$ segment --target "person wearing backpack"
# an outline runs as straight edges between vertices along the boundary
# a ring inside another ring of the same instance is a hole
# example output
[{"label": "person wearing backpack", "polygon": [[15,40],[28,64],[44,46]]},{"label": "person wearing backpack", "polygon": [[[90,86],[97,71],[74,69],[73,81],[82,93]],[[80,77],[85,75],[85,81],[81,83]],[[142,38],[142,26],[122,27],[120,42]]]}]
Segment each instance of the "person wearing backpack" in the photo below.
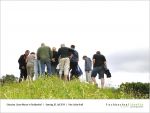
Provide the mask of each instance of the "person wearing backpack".
[{"label": "person wearing backpack", "polygon": [[83,56],[83,60],[85,60],[85,68],[86,82],[92,83],[90,82],[92,82],[91,77],[92,63],[91,59],[89,57],[85,56]]}]

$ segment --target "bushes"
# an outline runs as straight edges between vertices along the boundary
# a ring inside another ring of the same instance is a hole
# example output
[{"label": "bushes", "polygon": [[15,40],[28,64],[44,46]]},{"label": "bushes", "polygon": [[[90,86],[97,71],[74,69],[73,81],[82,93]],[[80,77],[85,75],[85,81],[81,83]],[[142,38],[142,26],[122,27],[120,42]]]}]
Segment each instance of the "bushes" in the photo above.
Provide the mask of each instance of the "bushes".
[{"label": "bushes", "polygon": [[12,83],[17,82],[18,78],[11,74],[12,75],[6,74],[7,75],[3,76],[2,77],[0,80],[0,85],[3,85],[7,83]]},{"label": "bushes", "polygon": [[121,84],[119,90],[121,91],[119,92],[124,92],[125,93],[131,97],[138,98],[139,99],[143,98],[141,99],[145,98],[149,98],[150,84],[150,83],[144,83],[139,82],[135,83],[124,83],[126,84],[123,83]]}]

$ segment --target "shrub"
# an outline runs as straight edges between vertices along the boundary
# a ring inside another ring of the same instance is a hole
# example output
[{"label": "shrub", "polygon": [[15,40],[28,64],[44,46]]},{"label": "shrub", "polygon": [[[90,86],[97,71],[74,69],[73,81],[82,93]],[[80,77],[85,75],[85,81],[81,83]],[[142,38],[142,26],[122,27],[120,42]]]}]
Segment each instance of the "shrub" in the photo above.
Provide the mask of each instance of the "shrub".
[{"label": "shrub", "polygon": [[134,82],[130,83],[126,82],[128,83],[122,83],[120,86],[119,90],[122,92],[126,93],[126,94],[135,98],[149,98],[150,84],[150,83],[143,83],[139,82],[135,83]]}]

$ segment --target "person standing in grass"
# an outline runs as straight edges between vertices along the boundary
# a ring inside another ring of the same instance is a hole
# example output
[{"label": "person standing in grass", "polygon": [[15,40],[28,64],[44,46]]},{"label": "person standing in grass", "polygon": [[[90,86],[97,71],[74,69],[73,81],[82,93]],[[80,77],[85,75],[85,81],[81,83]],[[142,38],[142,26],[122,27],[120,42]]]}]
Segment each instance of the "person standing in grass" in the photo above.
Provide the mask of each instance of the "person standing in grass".
[{"label": "person standing in grass", "polygon": [[105,87],[104,86],[104,74],[105,70],[106,62],[105,56],[100,53],[100,51],[97,51],[96,54],[93,55],[93,66],[92,75],[91,76],[94,83],[98,88],[98,84],[96,83],[96,79],[94,78],[98,75],[96,74],[99,74],[99,79],[101,79],[101,88]]},{"label": "person standing in grass", "polygon": [[70,60],[70,71],[71,69],[70,76],[71,81],[73,79],[73,75],[76,79],[77,78],[81,75],[78,74],[79,69],[78,71],[78,67],[79,55],[78,53],[75,49],[75,45],[71,45],[71,49],[73,50],[71,59]]},{"label": "person standing in grass", "polygon": [[25,54],[21,55],[18,60],[20,72],[20,76],[19,81],[20,83],[23,79],[26,80],[27,79],[27,75],[26,62],[27,56],[28,56],[30,52],[31,51],[27,50],[26,49]]},{"label": "person standing in grass", "polygon": [[45,45],[43,42],[41,45],[42,46],[38,48],[37,53],[37,57],[40,61],[42,74],[45,75],[45,64],[47,67],[47,71],[48,75],[51,75],[51,61],[52,55],[50,47]]},{"label": "person standing in grass", "polygon": [[41,65],[40,61],[37,57],[37,54],[36,57],[34,61],[34,71],[35,79],[37,79],[42,73],[41,69]]},{"label": "person standing in grass", "polygon": [[35,57],[35,53],[33,52],[32,51],[28,57],[27,55],[27,76],[29,81],[33,81],[34,73],[34,69]]},{"label": "person standing in grass", "polygon": [[59,48],[58,53],[59,59],[60,57],[59,64],[59,68],[60,66],[59,73],[61,79],[62,77],[63,74],[64,76],[64,80],[66,81],[69,79],[67,78],[69,75],[70,61],[71,53],[71,49],[67,47],[65,47],[65,44],[61,44],[61,48]]},{"label": "person standing in grass", "polygon": [[51,64],[52,74],[54,75],[58,74],[57,71],[56,66],[57,68],[58,62],[58,52],[57,52],[55,47],[53,47],[52,50],[52,57]]},{"label": "person standing in grass", "polygon": [[85,60],[85,68],[86,82],[92,83],[90,82],[92,82],[91,77],[92,63],[91,59],[89,57],[85,56],[83,56],[83,60]]}]

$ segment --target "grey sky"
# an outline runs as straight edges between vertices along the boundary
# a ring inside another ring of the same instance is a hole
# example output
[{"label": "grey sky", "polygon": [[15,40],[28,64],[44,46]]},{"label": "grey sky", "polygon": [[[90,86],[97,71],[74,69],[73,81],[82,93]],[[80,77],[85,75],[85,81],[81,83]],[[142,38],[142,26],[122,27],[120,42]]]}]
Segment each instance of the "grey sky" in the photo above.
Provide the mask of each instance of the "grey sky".
[{"label": "grey sky", "polygon": [[148,73],[150,68],[149,65],[149,50],[148,48],[146,49],[139,49],[135,50],[121,51],[114,53],[108,56],[109,63],[111,67],[114,72],[117,71],[130,72],[135,73],[139,72],[137,73]]}]

